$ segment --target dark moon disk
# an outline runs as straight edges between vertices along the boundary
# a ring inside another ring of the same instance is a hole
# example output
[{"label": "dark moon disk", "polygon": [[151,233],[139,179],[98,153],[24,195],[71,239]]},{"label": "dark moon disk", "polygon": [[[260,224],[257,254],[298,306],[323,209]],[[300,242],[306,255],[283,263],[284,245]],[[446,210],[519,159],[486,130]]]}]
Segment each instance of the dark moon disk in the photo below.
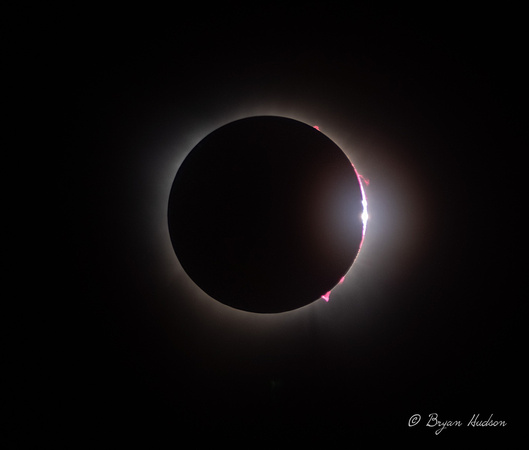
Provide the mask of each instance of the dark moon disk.
[{"label": "dark moon disk", "polygon": [[175,252],[185,272],[207,294],[222,303],[238,309],[261,313],[275,313],[293,310],[313,302],[336,286],[352,265],[358,253],[363,234],[362,213],[362,192],[357,175],[350,161],[338,146],[321,132],[304,123],[283,117],[262,116],[241,119],[221,127],[207,136],[188,154],[177,173],[170,194],[168,212],[169,233]]}]

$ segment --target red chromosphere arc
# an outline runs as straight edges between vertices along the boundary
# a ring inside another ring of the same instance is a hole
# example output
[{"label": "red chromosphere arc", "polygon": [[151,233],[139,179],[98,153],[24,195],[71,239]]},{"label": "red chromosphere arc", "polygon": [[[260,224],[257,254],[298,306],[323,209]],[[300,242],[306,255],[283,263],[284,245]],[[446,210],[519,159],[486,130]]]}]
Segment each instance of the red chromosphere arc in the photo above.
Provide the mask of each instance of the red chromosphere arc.
[{"label": "red chromosphere arc", "polygon": [[[367,221],[368,216],[367,215],[367,201],[364,190],[362,184],[362,180],[368,187],[370,181],[362,175],[357,173],[355,168],[355,171],[357,174],[360,186],[362,193],[362,203],[363,207],[362,218],[363,225],[362,238],[359,249],[361,249],[364,240]],[[325,293],[321,298],[327,302],[329,302],[332,290]],[[338,284],[344,283],[345,275],[340,280]],[[313,126],[316,130],[321,131],[318,125]],[[354,165],[352,164],[352,165],[354,169]]]}]

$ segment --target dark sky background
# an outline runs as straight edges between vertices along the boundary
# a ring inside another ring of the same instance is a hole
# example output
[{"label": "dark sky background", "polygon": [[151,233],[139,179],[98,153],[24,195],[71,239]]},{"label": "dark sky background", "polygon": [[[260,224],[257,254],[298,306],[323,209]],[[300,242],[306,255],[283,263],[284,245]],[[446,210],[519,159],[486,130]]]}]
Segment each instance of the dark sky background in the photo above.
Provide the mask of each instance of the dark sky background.
[{"label": "dark sky background", "polygon": [[[28,374],[32,405],[13,417],[15,430],[27,430],[27,424],[39,422],[50,435],[74,443],[108,434],[118,441],[166,437],[176,445],[184,438],[240,440],[244,443],[345,442],[352,445],[361,438],[434,438],[454,443],[464,435],[474,439],[507,438],[522,425],[521,386],[522,259],[514,255],[521,244],[512,225],[521,205],[514,182],[521,148],[521,30],[517,11],[481,6],[470,10],[440,6],[406,9],[396,6],[378,10],[329,2],[291,6],[249,2],[160,11],[56,11],[40,24],[32,41],[36,65],[47,81],[37,87],[46,91],[57,146],[48,150],[57,188],[53,247],[61,262],[51,264],[53,291],[45,335],[32,337],[38,383]],[[369,183],[366,187],[369,217],[364,247],[343,285],[334,290],[329,303],[320,301],[296,311],[277,315],[260,315],[234,310],[206,297],[182,272],[169,241],[165,214],[170,187],[180,162],[199,140],[221,125],[245,116],[275,114],[315,125],[341,147]],[[449,428],[436,437],[424,423],[434,411],[441,419],[468,422],[474,413],[507,421],[507,428]],[[410,429],[407,420],[417,412],[424,420]]]}]

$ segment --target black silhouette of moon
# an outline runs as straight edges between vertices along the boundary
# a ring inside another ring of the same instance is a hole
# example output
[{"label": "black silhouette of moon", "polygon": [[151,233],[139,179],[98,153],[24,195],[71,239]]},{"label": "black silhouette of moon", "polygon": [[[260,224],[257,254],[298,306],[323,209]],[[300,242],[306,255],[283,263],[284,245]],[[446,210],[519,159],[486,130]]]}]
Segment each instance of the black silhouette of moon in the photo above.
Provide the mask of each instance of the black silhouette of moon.
[{"label": "black silhouette of moon", "polygon": [[362,191],[356,171],[347,157],[334,142],[312,126],[285,117],[261,116],[242,119],[223,126],[206,136],[187,156],[176,174],[169,197],[168,220],[170,237],[175,252],[185,272],[208,295],[222,303],[241,310],[262,313],[277,313],[299,308],[317,300],[339,283],[354,262],[363,238],[362,207]]}]

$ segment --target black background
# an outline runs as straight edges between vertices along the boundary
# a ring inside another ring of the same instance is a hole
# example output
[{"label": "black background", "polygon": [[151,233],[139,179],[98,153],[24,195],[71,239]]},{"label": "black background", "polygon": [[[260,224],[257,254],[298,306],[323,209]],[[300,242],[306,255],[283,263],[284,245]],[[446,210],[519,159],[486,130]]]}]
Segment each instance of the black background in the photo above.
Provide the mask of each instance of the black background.
[{"label": "black background", "polygon": [[[521,379],[522,265],[516,218],[522,206],[517,173],[523,148],[521,131],[522,30],[517,11],[490,7],[466,8],[442,6],[369,8],[329,2],[298,5],[255,4],[250,2],[159,10],[97,10],[25,11],[16,22],[8,42],[27,65],[19,92],[36,92],[27,105],[32,120],[46,128],[32,162],[45,178],[24,201],[31,205],[32,285],[36,285],[35,325],[28,325],[29,311],[20,312],[11,347],[20,359],[10,427],[17,439],[32,437],[68,443],[114,439],[118,442],[165,438],[175,445],[185,438],[280,443],[321,440],[327,444],[354,443],[361,438],[432,437],[452,442],[464,435],[474,439],[507,438],[523,425]],[[178,163],[199,140],[216,127],[240,117],[268,113],[312,121],[341,146],[370,182],[366,189],[371,214],[364,247],[347,285],[323,302],[289,315],[258,317],[211,304],[186,281],[166,243],[165,203]],[[468,422],[474,413],[507,421],[507,428],[449,428],[437,436],[423,424],[434,411],[441,419]],[[418,412],[424,420],[410,429],[408,418]],[[36,251],[34,241],[43,242],[46,250]]]}]

